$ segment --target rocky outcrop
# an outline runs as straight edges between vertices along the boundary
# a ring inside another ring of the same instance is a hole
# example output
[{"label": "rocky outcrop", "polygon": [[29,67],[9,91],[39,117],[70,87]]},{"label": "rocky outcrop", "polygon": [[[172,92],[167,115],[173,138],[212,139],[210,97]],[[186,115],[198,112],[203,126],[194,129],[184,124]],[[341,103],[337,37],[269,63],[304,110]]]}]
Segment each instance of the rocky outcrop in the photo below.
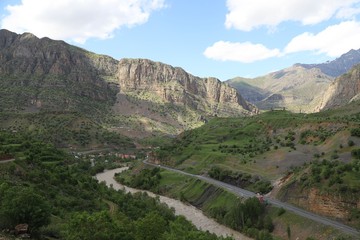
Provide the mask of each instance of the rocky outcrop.
[{"label": "rocky outcrop", "polygon": [[[250,112],[256,110],[253,106],[249,104],[237,93],[235,89],[230,87],[226,84],[215,78],[202,78],[196,77],[186,72],[182,68],[174,67],[159,62],[155,62],[145,59],[124,59],[120,60],[117,74],[122,93],[138,91],[151,93],[161,101],[191,107],[202,112],[206,112],[210,114],[224,115],[231,114],[239,115],[241,113]],[[234,113],[238,110],[238,114]]]},{"label": "rocky outcrop", "polygon": [[356,194],[349,194],[345,196],[340,194],[336,194],[333,192],[323,192],[316,188],[304,188],[293,182],[293,183],[284,187],[279,191],[283,192],[277,196],[282,201],[288,202],[294,204],[310,211],[321,215],[343,220],[348,220],[351,215],[351,211],[354,209],[358,209],[360,205],[360,201]]},{"label": "rocky outcrop", "polygon": [[343,106],[353,100],[357,100],[360,93],[360,65],[356,65],[352,70],[336,79],[329,87],[325,93],[320,103],[317,108],[317,110],[324,110],[338,107]]},{"label": "rocky outcrop", "polygon": [[[349,215],[349,203],[347,202],[342,201],[341,197],[333,196],[335,195],[325,194],[321,194],[319,190],[314,188],[315,189],[310,189],[307,201],[302,202],[302,205],[308,205],[310,211],[318,213],[323,215],[328,216],[334,217],[340,219],[346,219]],[[356,203],[351,207],[356,208]]]}]

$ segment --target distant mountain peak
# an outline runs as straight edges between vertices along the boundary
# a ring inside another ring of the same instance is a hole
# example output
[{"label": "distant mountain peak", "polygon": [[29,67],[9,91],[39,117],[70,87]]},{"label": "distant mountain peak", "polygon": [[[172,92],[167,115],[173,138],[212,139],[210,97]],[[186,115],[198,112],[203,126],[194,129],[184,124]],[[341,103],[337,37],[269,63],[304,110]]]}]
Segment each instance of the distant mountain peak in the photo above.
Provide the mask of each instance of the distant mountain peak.
[{"label": "distant mountain peak", "polygon": [[38,39],[34,34],[26,32],[26,33],[21,34],[21,38],[24,39],[29,39],[33,38]]},{"label": "distant mountain peak", "polygon": [[337,77],[347,72],[355,65],[359,63],[360,63],[360,49],[358,50],[351,49],[351,50],[346,53],[345,53],[338,58],[334,59],[334,60],[319,64],[302,64],[298,63],[294,65],[297,66],[301,66],[308,69],[314,68],[318,68],[324,73],[332,77]]}]

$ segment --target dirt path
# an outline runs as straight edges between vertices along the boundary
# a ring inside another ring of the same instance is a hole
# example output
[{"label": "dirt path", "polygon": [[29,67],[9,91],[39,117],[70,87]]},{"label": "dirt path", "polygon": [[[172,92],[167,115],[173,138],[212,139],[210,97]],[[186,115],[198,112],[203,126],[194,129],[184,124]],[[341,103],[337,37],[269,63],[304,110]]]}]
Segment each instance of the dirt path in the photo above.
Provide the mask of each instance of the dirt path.
[{"label": "dirt path", "polygon": [[165,203],[171,208],[175,208],[175,215],[183,215],[186,219],[190,221],[199,229],[204,231],[208,231],[217,235],[218,236],[231,236],[237,240],[248,240],[252,239],[240,234],[240,233],[222,225],[204,215],[200,210],[190,205],[187,205],[180,201],[166,197],[158,195],[148,191],[145,191],[127,187],[116,182],[114,178],[114,174],[127,170],[127,167],[123,167],[103,172],[96,175],[96,179],[100,182],[104,181],[108,187],[112,187],[117,190],[124,190],[131,193],[142,192],[147,192],[150,197],[154,197],[158,196],[161,202]]},{"label": "dirt path", "polygon": [[114,215],[118,210],[119,206],[118,208],[118,205],[113,202],[112,202],[108,200],[103,199],[103,200],[109,207],[109,211],[110,215]]},{"label": "dirt path", "polygon": [[9,159],[7,160],[2,160],[1,159],[0,164],[2,163],[6,163],[11,162],[16,160],[14,159]]}]

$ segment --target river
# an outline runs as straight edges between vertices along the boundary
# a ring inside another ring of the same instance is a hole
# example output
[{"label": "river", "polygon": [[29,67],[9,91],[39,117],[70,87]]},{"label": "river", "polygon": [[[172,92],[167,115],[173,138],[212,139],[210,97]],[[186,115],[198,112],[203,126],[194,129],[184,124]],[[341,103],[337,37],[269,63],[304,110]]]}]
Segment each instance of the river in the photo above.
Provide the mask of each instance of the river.
[{"label": "river", "polygon": [[252,239],[245,236],[240,233],[222,225],[204,215],[202,211],[194,207],[195,206],[188,205],[178,200],[155,194],[151,192],[132,188],[122,185],[115,181],[114,176],[117,173],[119,173],[128,169],[127,167],[124,167],[111,170],[107,170],[103,172],[96,175],[96,179],[100,182],[104,181],[108,187],[112,187],[116,190],[124,190],[131,193],[142,192],[146,192],[150,197],[154,197],[158,196],[161,202],[165,203],[171,208],[175,208],[175,215],[182,215],[188,220],[194,224],[197,228],[204,231],[208,231],[217,235],[218,236],[231,236],[237,240],[248,240]]}]

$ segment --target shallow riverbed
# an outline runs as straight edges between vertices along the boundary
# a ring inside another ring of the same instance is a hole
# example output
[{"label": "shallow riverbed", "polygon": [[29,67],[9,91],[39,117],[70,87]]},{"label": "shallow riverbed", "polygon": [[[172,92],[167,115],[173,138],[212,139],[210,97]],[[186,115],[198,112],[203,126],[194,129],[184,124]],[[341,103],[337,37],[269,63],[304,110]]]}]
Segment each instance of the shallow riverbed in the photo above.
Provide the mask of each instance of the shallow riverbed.
[{"label": "shallow riverbed", "polygon": [[136,192],[147,192],[149,196],[154,197],[159,196],[160,201],[167,204],[170,207],[175,209],[175,215],[182,215],[191,222],[199,229],[213,233],[219,236],[231,236],[237,240],[249,240],[249,238],[241,234],[240,233],[222,225],[204,215],[201,210],[198,209],[193,206],[184,203],[178,200],[155,194],[151,192],[132,188],[127,187],[116,182],[114,178],[114,174],[127,170],[127,167],[104,171],[103,173],[96,174],[96,179],[100,182],[104,181],[108,187],[112,186],[115,190],[124,190],[127,192],[135,193]]}]

